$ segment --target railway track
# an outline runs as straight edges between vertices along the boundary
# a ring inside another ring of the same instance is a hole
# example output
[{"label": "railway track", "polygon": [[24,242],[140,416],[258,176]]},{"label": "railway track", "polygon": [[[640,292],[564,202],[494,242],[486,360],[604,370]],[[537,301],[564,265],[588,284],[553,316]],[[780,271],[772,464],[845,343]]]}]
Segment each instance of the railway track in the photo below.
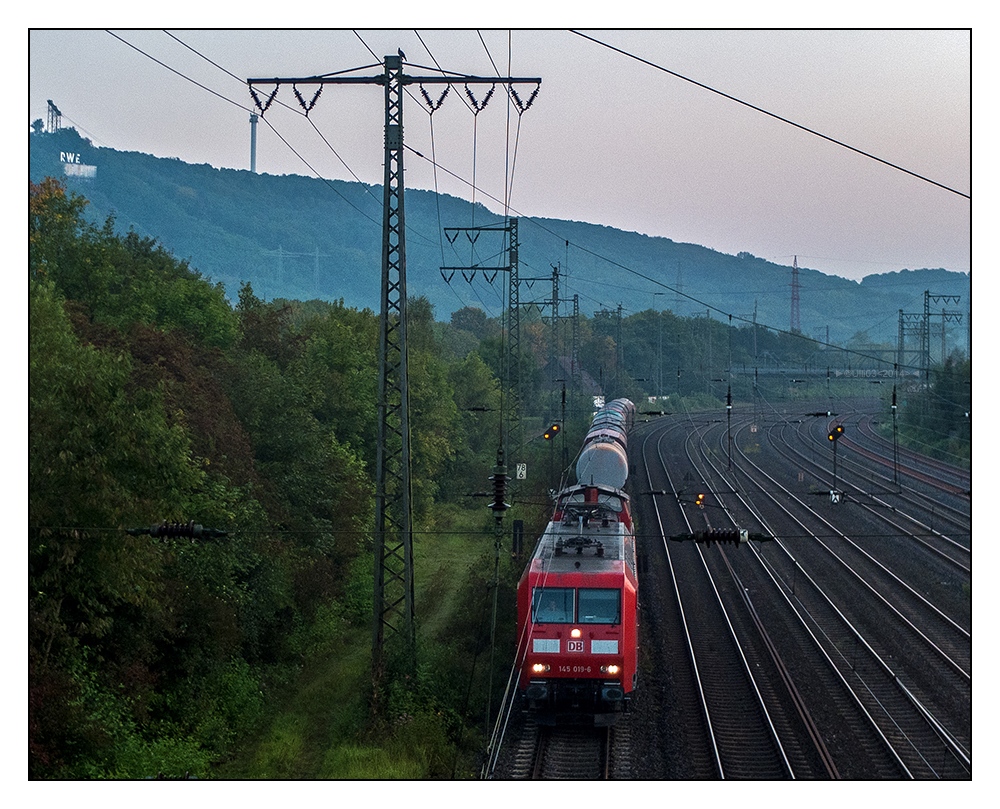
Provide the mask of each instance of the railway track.
[{"label": "railway track", "polygon": [[963,498],[971,498],[971,472],[942,461],[918,454],[908,449],[897,446],[881,435],[876,428],[877,423],[869,413],[862,413],[857,420],[857,428],[860,435],[864,437],[867,445],[865,452],[868,457],[888,469],[899,469],[906,475],[944,493],[953,494]]},{"label": "railway track", "polygon": [[742,454],[728,485],[744,474],[747,479],[732,488],[743,490],[756,476],[759,487],[754,497],[756,508],[767,511],[770,530],[777,535],[799,538],[775,543],[787,556],[781,577],[805,618],[815,624],[817,637],[824,639],[830,659],[840,662],[846,680],[854,683],[855,691],[902,761],[906,778],[967,778],[971,764],[968,746],[970,739],[970,635],[883,564],[878,562],[779,481]]},{"label": "railway track", "polygon": [[[927,478],[934,484],[917,489],[911,485],[898,484],[879,473],[877,463],[881,460],[878,455],[856,441],[846,437],[839,440],[843,450],[839,454],[840,484],[848,483],[851,495],[860,503],[882,514],[887,521],[889,515],[912,522],[911,531],[919,536],[927,536],[930,542],[940,547],[941,553],[960,562],[964,556],[967,564],[971,538],[971,506],[968,496],[955,497],[952,486],[943,486],[934,478]],[[825,430],[820,436],[804,422],[794,426],[801,440],[784,438],[774,444],[787,459],[791,453],[821,481],[832,484],[830,456]],[[909,476],[910,468],[906,463],[896,464],[903,480]],[[792,426],[785,422],[780,425],[785,432]],[[845,472],[854,473],[846,481]],[[821,445],[825,451],[817,451]]]},{"label": "railway track", "polygon": [[537,724],[529,717],[518,734],[513,762],[506,771],[505,777],[509,779],[554,780],[610,780],[626,766],[631,756],[628,744],[627,728],[612,727],[596,728],[591,726],[573,725],[552,727]]},{"label": "railway track", "polygon": [[[905,612],[893,604],[900,596],[881,600],[870,621],[877,626],[862,631],[841,618],[837,603],[859,601],[855,589],[844,590],[851,578],[842,564],[831,566],[811,579],[809,571],[820,563],[811,558],[806,566],[798,549],[781,548],[781,560],[773,550],[751,545],[752,553],[721,547],[710,552],[734,567],[728,577],[749,595],[762,621],[775,628],[788,665],[807,695],[803,701],[816,707],[818,727],[838,740],[846,736],[856,740],[848,746],[831,745],[835,760],[850,762],[842,767],[844,777],[891,778],[966,778],[972,765],[965,739],[950,729],[954,720],[941,721],[936,714],[962,714],[968,698],[967,688],[947,677],[965,678],[968,671],[963,664],[947,663],[952,672],[927,674],[927,694],[943,683],[951,704],[943,707],[903,686],[897,673],[875,649],[871,660],[862,661],[858,650],[872,645],[866,638],[878,635],[882,613]],[[745,455],[738,457],[736,472],[723,462],[729,446],[723,427],[706,424],[686,430],[693,448],[687,463],[696,469],[682,472],[674,457],[675,475],[684,475],[715,493],[716,507],[707,523],[717,527],[730,518],[757,526],[759,513],[782,510],[774,504],[795,499],[791,492],[770,479],[736,502],[748,484],[735,478],[744,464],[754,468]],[[927,666],[926,655],[933,654],[926,643],[904,639],[897,643],[920,648],[903,664],[907,673]],[[828,525],[807,530],[798,524],[794,530],[773,529],[775,534],[826,536],[836,531]],[[799,498],[794,510],[815,516],[813,509]],[[880,701],[862,698],[873,690],[881,694],[882,708],[872,707]],[[874,588],[864,587],[868,592],[859,602],[868,605]],[[886,579],[877,578],[874,591],[887,588]],[[840,707],[824,714],[822,709],[832,703]],[[671,488],[684,500],[683,486]],[[892,631],[900,634],[898,614]],[[831,733],[829,722],[843,729]],[[893,577],[886,567],[879,576]],[[864,564],[880,569],[870,558]],[[886,732],[894,723],[902,729]]]},{"label": "railway track", "polygon": [[[700,739],[695,767],[700,777],[730,779],[782,779],[794,777],[794,769],[785,746],[790,743],[794,751],[800,748],[789,721],[804,715],[785,708],[794,697],[787,689],[788,681],[777,677],[760,677],[762,667],[782,669],[783,665],[758,631],[756,639],[747,631],[740,632],[736,625],[746,623],[746,605],[734,592],[731,579],[714,573],[704,551],[695,545],[671,546],[666,540],[665,524],[672,519],[683,519],[688,530],[693,529],[683,513],[667,515],[668,502],[653,503],[651,517],[660,536],[671,582],[669,602],[667,632],[685,638],[684,662],[687,690],[676,695],[688,708],[685,715],[687,737]],[[650,491],[664,485],[674,488],[658,447],[651,463],[648,457],[648,441],[643,452],[645,471]],[[666,479],[659,483],[653,476],[662,472]],[[775,690],[774,683],[786,685]]]},{"label": "railway track", "polygon": [[[799,420],[777,418],[760,430],[760,416],[736,412],[732,421],[708,417],[662,419],[639,427],[634,443],[632,490],[638,528],[642,653],[638,691],[628,721],[608,737],[601,757],[593,729],[558,732],[525,726],[520,746],[528,748],[500,777],[575,778],[965,780],[971,778],[971,616],[969,599],[971,542],[960,542],[961,506],[949,529],[930,531],[903,497],[890,510],[872,499],[886,496],[884,482],[872,476],[883,465],[851,446],[852,462],[839,467],[848,500],[836,505],[817,495],[830,471],[817,444],[817,430]],[[772,542],[706,546],[669,540],[670,536],[735,526],[776,538]],[[914,500],[956,497],[945,490],[913,488],[906,496]],[[858,427],[858,444],[868,441],[868,431]],[[697,493],[707,494],[701,509],[696,503]],[[945,529],[943,508],[936,529]],[[860,426],[865,414],[850,414]]]}]

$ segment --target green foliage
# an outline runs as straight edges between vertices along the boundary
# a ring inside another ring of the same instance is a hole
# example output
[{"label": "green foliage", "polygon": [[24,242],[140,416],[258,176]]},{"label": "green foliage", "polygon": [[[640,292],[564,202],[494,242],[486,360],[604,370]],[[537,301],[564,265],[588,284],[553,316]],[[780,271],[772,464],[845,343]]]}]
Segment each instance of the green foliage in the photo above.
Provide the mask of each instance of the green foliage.
[{"label": "green foliage", "polygon": [[[292,640],[294,650],[304,658],[314,658],[320,655],[326,655],[345,642],[345,635],[353,629],[342,605],[338,600],[319,604],[314,612],[312,621],[303,624],[297,629]],[[370,611],[366,617],[370,620]]]},{"label": "green foliage", "polygon": [[[83,201],[49,182],[29,188],[30,223],[29,246],[29,767],[32,777],[140,777],[207,772],[208,763],[229,755],[261,719],[269,687],[286,680],[303,659],[330,647],[325,634],[343,622],[336,600],[353,579],[373,510],[366,463],[337,434],[361,436],[367,431],[365,410],[351,423],[317,393],[339,372],[370,381],[373,360],[363,354],[375,326],[370,314],[324,309],[298,328],[291,328],[285,309],[262,304],[248,287],[235,311],[215,289],[146,238],[114,236],[110,222],[100,231],[82,222]],[[200,543],[127,535],[124,528],[191,519],[231,531],[225,539]],[[368,616],[372,578],[368,559]]]},{"label": "green foliage", "polygon": [[74,660],[79,644],[99,644],[111,634],[117,616],[138,609],[156,627],[170,620],[165,613],[162,547],[109,529],[113,526],[147,525],[160,519],[181,520],[188,501],[204,480],[204,474],[191,456],[184,429],[169,423],[158,391],[128,390],[129,360],[79,343],[50,282],[29,280],[29,560],[29,602],[30,650],[40,671]]},{"label": "green foliage", "polygon": [[910,385],[903,389],[900,399],[900,424],[902,441],[916,450],[960,466],[969,466],[971,462],[971,450],[972,365],[970,360],[953,355],[931,371],[930,386]]},{"label": "green foliage", "polygon": [[255,777],[269,779],[284,779],[301,777],[296,764],[303,752],[304,734],[301,727],[302,717],[293,713],[286,713],[270,729],[268,736],[258,746],[255,759],[249,767]]},{"label": "green foliage", "polygon": [[370,629],[374,606],[373,600],[374,564],[374,554],[370,553],[356,558],[347,566],[347,574],[342,593],[341,602],[344,608],[346,618],[351,622],[353,627]]},{"label": "green foliage", "polygon": [[318,399],[323,377],[331,377],[331,371],[309,373],[309,368],[317,369],[315,343],[289,327],[255,297],[247,286],[241,296],[240,310],[243,338],[238,361],[227,383],[230,399],[255,448],[256,465],[262,482],[262,497],[272,517],[287,530],[303,532],[303,543],[320,553],[336,553],[346,563],[358,550],[357,539],[370,519],[370,480],[362,459],[337,438],[336,411],[322,406]]},{"label": "green foliage", "polygon": [[[422,599],[443,586],[429,659],[419,672],[390,686],[371,743],[360,741],[367,714],[373,571],[372,546],[377,317],[336,304],[264,303],[247,283],[235,308],[221,307],[217,291],[148,239],[115,235],[110,220],[99,230],[81,220],[84,202],[55,183],[31,188],[32,227],[29,272],[29,513],[29,745],[32,777],[138,778],[208,774],[266,726],[279,694],[304,672],[320,672],[295,712],[272,724],[248,770],[269,777],[359,774],[412,777],[450,777],[463,736],[465,704],[456,701],[471,676],[481,679],[475,643],[471,660],[458,666],[448,657],[465,646],[449,637],[450,613],[460,609],[451,581],[466,559],[446,557],[433,539],[421,553],[438,563],[437,573],[421,590]],[[481,486],[495,461],[500,393],[496,377],[474,349],[458,356],[445,348],[429,302],[409,301],[411,418],[415,514],[425,530],[449,528],[474,480]],[[230,531],[224,539],[205,542],[126,535],[124,528],[191,519]],[[489,322],[478,322],[477,331],[495,333]]]},{"label": "green foliage", "polygon": [[67,194],[62,186],[48,178],[41,185],[29,187],[29,272],[33,278],[51,280],[65,297],[78,303],[94,320],[121,328],[133,323],[151,324],[166,331],[180,329],[208,346],[227,347],[236,339],[236,320],[221,285],[211,285],[185,263],[176,260],[154,240],[129,232],[123,239],[114,233],[114,217],[109,217],[102,228],[86,223],[84,216],[86,201],[74,194]]},{"label": "green foliage", "polygon": [[465,482],[465,488],[442,492],[443,497],[454,502],[462,500],[469,491],[485,489],[488,485],[488,479],[496,462],[496,454],[500,439],[501,396],[499,382],[477,353],[472,351],[465,358],[451,364],[448,373],[450,386],[454,392],[454,401],[457,419],[451,438],[452,452],[448,465],[448,478]]},{"label": "green foliage", "polygon": [[[34,524],[102,526],[120,524],[127,519],[175,518],[171,505],[201,484],[204,475],[190,456],[188,438],[183,428],[169,423],[159,390],[128,389],[131,360],[125,355],[104,352],[80,343],[73,333],[59,297],[51,283],[29,281],[29,441],[29,506]],[[76,493],[72,501],[64,498],[67,491]],[[155,466],[145,462],[146,458],[157,458]]]},{"label": "green foliage", "polygon": [[259,679],[247,662],[240,658],[234,658],[210,670],[204,681],[199,708],[202,717],[196,728],[196,736],[202,746],[216,754],[229,751],[252,731],[263,714],[265,700]]},{"label": "green foliage", "polygon": [[301,335],[301,352],[289,369],[297,387],[302,391],[304,405],[318,421],[331,427],[338,442],[359,455],[369,469],[374,469],[375,461],[373,436],[376,432],[377,341],[378,337],[378,321],[371,312],[360,312],[332,305],[321,315],[304,319],[297,333]]},{"label": "green foliage", "polygon": [[211,755],[198,741],[170,728],[162,728],[152,737],[147,737],[131,713],[130,697],[118,688],[117,692],[102,685],[95,671],[82,667],[74,674],[80,691],[72,706],[81,710],[92,727],[99,730],[100,740],[89,756],[83,757],[57,775],[63,778],[136,779],[166,777],[203,776],[207,774]]}]

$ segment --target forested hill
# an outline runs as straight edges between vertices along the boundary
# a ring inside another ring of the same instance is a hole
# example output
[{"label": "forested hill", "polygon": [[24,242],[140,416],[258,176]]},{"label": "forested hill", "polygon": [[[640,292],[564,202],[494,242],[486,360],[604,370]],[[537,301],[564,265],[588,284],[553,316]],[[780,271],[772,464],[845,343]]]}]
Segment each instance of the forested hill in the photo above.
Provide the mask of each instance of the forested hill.
[{"label": "forested hill", "polygon": [[[114,213],[117,230],[153,238],[211,280],[223,283],[232,301],[246,280],[262,298],[342,300],[348,307],[379,309],[382,187],[290,175],[262,175],[92,146],[72,129],[30,135],[30,180],[66,176],[61,154],[77,155],[80,162],[97,168],[94,178],[68,180],[70,189],[89,199],[88,216],[98,224]],[[675,314],[750,317],[756,308],[758,322],[786,330],[791,322],[791,268],[743,253],[734,256],[698,246],[587,223],[520,217],[520,277],[549,279],[554,265],[560,265],[560,298],[570,300],[578,294],[581,314],[621,307],[625,315],[652,308],[673,310]],[[501,245],[496,234],[482,234],[473,258],[471,241],[462,233],[451,244],[442,229],[498,223],[498,216],[463,199],[408,189],[405,196],[408,294],[426,296],[440,320],[466,305],[482,307],[491,315],[499,313],[506,289],[504,274],[443,272],[441,266],[498,265]],[[950,309],[967,312],[970,291],[968,274],[936,269],[905,270],[869,276],[859,283],[800,267],[800,323],[804,334],[840,344],[860,334],[867,341],[895,344],[900,312],[922,313],[924,292],[961,297],[961,304]],[[549,281],[539,281],[521,291],[522,303],[552,297]],[[679,290],[654,298],[650,278]]]}]

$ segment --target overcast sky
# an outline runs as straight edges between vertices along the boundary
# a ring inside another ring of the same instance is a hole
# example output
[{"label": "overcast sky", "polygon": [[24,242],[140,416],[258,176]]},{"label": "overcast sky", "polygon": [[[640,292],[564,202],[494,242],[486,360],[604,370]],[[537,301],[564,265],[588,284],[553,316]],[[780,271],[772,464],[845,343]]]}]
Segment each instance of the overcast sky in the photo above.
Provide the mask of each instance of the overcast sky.
[{"label": "overcast sky", "polygon": [[[907,268],[971,269],[971,34],[966,30],[722,30],[494,29],[197,30],[189,29],[31,30],[29,34],[29,121],[47,118],[47,98],[55,101],[65,126],[73,126],[97,145],[243,170],[250,168],[249,77],[301,77],[364,68],[355,75],[376,75],[383,55],[404,51],[411,75],[430,75],[436,65],[459,74],[541,77],[541,92],[522,116],[508,115],[501,87],[475,117],[459,84],[431,117],[416,86],[404,106],[406,186],[472,197],[500,213],[506,197],[513,214],[579,220],[703,245],[727,253],[747,251],[763,258],[852,278]],[[306,118],[290,86],[283,86],[257,129],[257,170],[262,173],[307,175],[382,184],[383,98],[379,87],[329,85]],[[480,104],[488,87],[469,86]],[[308,103],[316,87],[302,86],[299,91]],[[520,85],[517,92],[525,102],[531,89]],[[442,88],[426,88],[435,100]]]}]

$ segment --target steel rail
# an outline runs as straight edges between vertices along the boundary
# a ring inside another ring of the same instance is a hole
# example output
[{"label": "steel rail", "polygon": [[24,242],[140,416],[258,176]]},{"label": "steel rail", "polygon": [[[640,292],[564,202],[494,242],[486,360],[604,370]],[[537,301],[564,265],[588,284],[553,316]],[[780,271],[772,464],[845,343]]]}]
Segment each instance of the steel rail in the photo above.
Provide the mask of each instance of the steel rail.
[{"label": "steel rail", "polygon": [[[940,729],[939,737],[966,768],[971,765],[971,757],[964,745],[935,718],[933,714],[903,683],[897,674],[871,646],[863,635],[832,601],[822,588],[794,557],[782,541],[776,540],[777,544],[814,588],[872,658],[900,689],[904,696],[935,730]],[[740,449],[737,443],[737,450],[744,462],[755,469],[757,473],[784,492],[808,512],[818,517],[814,512],[757,465]],[[773,503],[793,521],[806,530],[800,521],[768,492],[762,489],[772,499]],[[942,653],[943,657],[949,664],[963,675],[967,674],[958,664]],[[879,598],[880,594],[864,582]],[[936,649],[935,645],[927,638],[928,643]],[[913,629],[919,636],[924,637],[918,630]],[[741,470],[745,475],[750,476],[745,470]],[[833,557],[840,559],[831,550]]]}]

